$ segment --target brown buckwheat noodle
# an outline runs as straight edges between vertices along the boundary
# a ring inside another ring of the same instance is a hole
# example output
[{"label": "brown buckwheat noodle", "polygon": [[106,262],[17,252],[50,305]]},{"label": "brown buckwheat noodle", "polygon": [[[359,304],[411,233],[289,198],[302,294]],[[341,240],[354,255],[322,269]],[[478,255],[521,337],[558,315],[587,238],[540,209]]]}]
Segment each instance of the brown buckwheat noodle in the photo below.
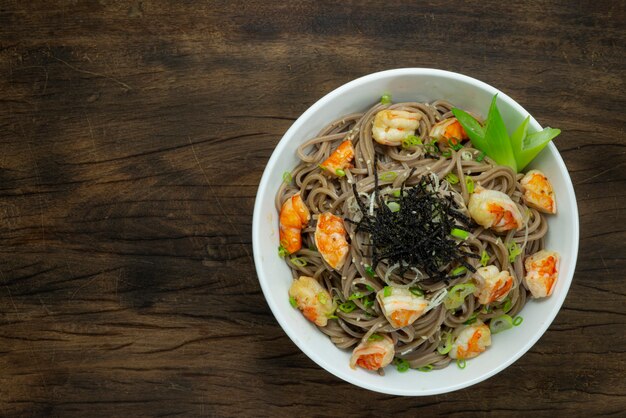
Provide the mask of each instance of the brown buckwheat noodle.
[{"label": "brown buckwheat noodle", "polygon": [[[523,202],[520,181],[522,175],[485,157],[481,162],[475,161],[481,153],[468,142],[458,151],[450,149],[451,156],[427,156],[423,145],[409,149],[380,145],[372,139],[372,125],[376,113],[386,108],[410,111],[422,115],[416,135],[427,141],[431,126],[441,120],[451,117],[452,103],[441,100],[430,103],[405,102],[390,105],[378,104],[363,113],[350,114],[336,120],[321,130],[318,136],[307,141],[299,147],[297,152],[300,162],[291,173],[294,182],[282,184],[276,196],[275,203],[278,212],[286,199],[299,191],[312,216],[312,220],[302,232],[302,249],[293,255],[307,261],[304,267],[289,263],[294,279],[303,274],[317,279],[340,304],[347,301],[350,295],[358,291],[365,295],[379,291],[388,284],[407,284],[416,278],[408,273],[401,277],[383,261],[378,264],[375,277],[371,277],[364,268],[371,263],[368,233],[356,232],[356,225],[345,221],[350,243],[350,253],[340,272],[327,266],[318,252],[314,250],[315,223],[320,212],[330,211],[343,219],[358,220],[362,215],[353,195],[352,184],[356,184],[359,195],[367,205],[374,188],[374,163],[376,155],[378,173],[392,171],[399,175],[392,180],[379,179],[380,194],[398,189],[404,181],[407,187],[414,185],[424,176],[430,176],[440,183],[440,193],[451,193],[460,205],[460,211],[469,216],[467,209],[469,198],[465,177],[470,175],[476,185],[507,193],[523,213],[525,227],[502,235],[479,226],[473,228],[466,244],[479,257],[485,249],[490,257],[490,263],[502,270],[509,270],[515,281],[508,296],[511,306],[508,315],[515,316],[527,301],[527,291],[522,282],[524,257],[543,249],[547,223],[544,216]],[[473,295],[469,295],[459,310],[451,313],[441,303],[407,327],[395,329],[388,323],[377,301],[367,310],[360,299],[353,300],[357,307],[349,314],[338,309],[326,327],[319,327],[338,348],[351,348],[374,333],[388,334],[395,344],[395,356],[406,360],[412,369],[430,365],[435,369],[447,366],[451,359],[437,351],[443,332],[453,332],[473,315],[485,322],[504,313],[502,302],[485,309]],[[331,178],[323,173],[319,166],[341,142],[351,138],[355,150],[354,167],[346,171],[345,177]],[[472,273],[468,270],[464,275],[448,282],[418,283],[429,299],[438,291],[470,280]],[[513,263],[509,262],[508,246],[512,240],[519,245],[523,253]],[[461,180],[453,186],[443,180],[448,173],[453,173]],[[480,260],[467,257],[466,262],[480,268]],[[374,291],[364,290],[368,284]]]}]

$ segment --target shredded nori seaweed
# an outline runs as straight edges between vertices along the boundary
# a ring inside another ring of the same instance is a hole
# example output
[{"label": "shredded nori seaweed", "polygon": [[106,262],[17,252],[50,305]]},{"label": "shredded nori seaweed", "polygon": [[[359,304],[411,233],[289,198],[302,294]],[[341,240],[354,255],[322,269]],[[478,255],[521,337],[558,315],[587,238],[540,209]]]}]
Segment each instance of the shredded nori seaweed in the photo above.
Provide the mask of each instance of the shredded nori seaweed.
[{"label": "shredded nori seaweed", "polygon": [[444,266],[465,266],[470,272],[476,272],[475,268],[466,261],[467,257],[480,258],[465,249],[462,242],[450,235],[453,228],[461,228],[469,230],[471,226],[471,220],[460,212],[458,205],[450,195],[444,196],[438,192],[434,179],[429,176],[423,176],[414,187],[406,187],[402,184],[399,197],[389,197],[389,201],[396,201],[401,208],[394,213],[379,194],[378,176],[375,169],[374,175],[375,179],[374,195],[375,203],[374,212],[372,216],[358,195],[355,184],[353,184],[353,193],[363,215],[361,220],[357,222],[347,219],[357,225],[356,231],[370,233],[372,250],[372,263],[374,267],[381,261],[386,261],[389,266],[397,263],[400,267],[399,274],[403,275],[413,267],[423,273],[429,282],[447,281],[455,277],[447,273],[453,269]]}]

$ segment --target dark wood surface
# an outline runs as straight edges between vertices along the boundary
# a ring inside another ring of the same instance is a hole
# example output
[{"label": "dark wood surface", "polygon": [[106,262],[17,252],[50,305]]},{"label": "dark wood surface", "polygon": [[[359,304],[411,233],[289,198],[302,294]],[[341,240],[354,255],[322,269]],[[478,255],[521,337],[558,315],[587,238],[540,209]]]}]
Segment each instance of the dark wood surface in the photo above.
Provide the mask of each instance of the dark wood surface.
[{"label": "dark wood surface", "polygon": [[[626,406],[626,175],[625,98],[626,14],[624,1],[569,1],[529,2],[515,6],[506,2],[353,2],[29,1],[1,1],[0,7],[0,414],[4,416],[294,416],[298,415],[529,416],[623,416]],[[423,398],[403,398],[377,394],[349,385],[321,369],[300,352],[278,326],[260,291],[251,255],[251,217],[258,181],[275,145],[293,121],[319,97],[353,78],[383,69],[415,66],[434,67],[464,73],[496,86],[517,100],[543,124],[562,128],[557,144],[574,180],[580,212],[581,236],[579,259],[572,288],[555,322],[530,352],[500,374],[476,386],[450,394]]]}]

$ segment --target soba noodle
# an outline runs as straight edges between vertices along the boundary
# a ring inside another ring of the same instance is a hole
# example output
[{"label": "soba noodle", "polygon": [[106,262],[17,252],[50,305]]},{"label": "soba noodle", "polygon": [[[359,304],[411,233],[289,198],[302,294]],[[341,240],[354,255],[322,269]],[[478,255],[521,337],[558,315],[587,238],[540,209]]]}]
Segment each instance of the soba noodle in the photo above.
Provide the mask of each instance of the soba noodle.
[{"label": "soba noodle", "polygon": [[[302,231],[302,249],[293,255],[305,261],[304,265],[289,264],[295,279],[301,275],[313,277],[340,303],[346,302],[353,293],[373,294],[390,284],[401,286],[417,283],[429,299],[445,288],[449,289],[456,284],[468,282],[473,275],[470,271],[449,281],[419,281],[421,272],[409,271],[400,276],[398,266],[389,266],[384,260],[377,264],[374,278],[366,269],[372,264],[369,234],[357,231],[356,223],[344,222],[350,241],[350,254],[339,272],[326,265],[320,253],[315,250],[315,222],[320,213],[328,211],[344,219],[358,220],[362,215],[351,188],[353,183],[363,203],[373,205],[375,160],[378,173],[393,171],[398,177],[379,181],[379,193],[384,195],[400,188],[403,183],[410,188],[427,175],[440,185],[440,192],[451,194],[459,204],[461,212],[469,217],[467,207],[470,196],[465,178],[470,175],[474,182],[485,188],[504,192],[515,202],[524,218],[525,227],[502,234],[474,225],[465,244],[479,259],[484,250],[490,257],[489,263],[511,273],[514,283],[506,302],[483,307],[473,295],[469,295],[457,311],[447,310],[442,303],[436,306],[407,327],[395,329],[388,323],[378,303],[366,307],[361,299],[354,299],[357,308],[350,312],[336,311],[336,318],[320,329],[341,349],[350,348],[369,338],[374,332],[391,336],[395,347],[395,356],[407,361],[412,369],[427,366],[442,368],[448,365],[450,358],[437,352],[444,333],[453,332],[467,321],[476,318],[485,321],[503,314],[516,315],[526,303],[527,291],[522,283],[524,257],[543,248],[543,238],[547,231],[545,216],[524,204],[519,180],[523,177],[507,167],[497,165],[467,143],[459,150],[449,149],[449,156],[429,156],[424,146],[407,148],[380,145],[372,139],[372,124],[376,113],[384,109],[404,110],[422,115],[415,135],[426,139],[431,128],[436,122],[451,117],[452,104],[441,99],[430,104],[411,102],[388,105],[378,104],[363,113],[350,114],[330,123],[315,137],[302,144],[297,151],[300,162],[291,172],[292,182],[282,184],[274,202],[278,211],[284,201],[299,191],[314,220]],[[318,167],[341,142],[351,138],[355,150],[354,167],[345,171],[345,176],[334,178],[324,174]],[[521,248],[521,255],[510,263],[508,248],[513,241]],[[453,186],[444,180],[450,172],[461,180]],[[480,260],[467,258],[468,263],[480,268]]]}]

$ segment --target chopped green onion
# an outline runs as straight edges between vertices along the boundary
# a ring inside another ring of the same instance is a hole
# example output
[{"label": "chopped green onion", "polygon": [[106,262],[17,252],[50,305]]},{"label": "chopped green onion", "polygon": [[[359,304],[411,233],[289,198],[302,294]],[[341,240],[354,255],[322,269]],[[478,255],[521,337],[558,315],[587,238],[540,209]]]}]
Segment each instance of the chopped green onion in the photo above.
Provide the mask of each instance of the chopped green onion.
[{"label": "chopped green onion", "polygon": [[356,308],[356,304],[352,301],[347,301],[347,302],[340,304],[339,307],[340,310],[346,313],[350,313],[351,312]]},{"label": "chopped green onion", "polygon": [[364,306],[364,307],[368,309],[374,305],[374,301],[373,299],[365,298],[361,300],[363,301],[362,302]]},{"label": "chopped green onion", "polygon": [[461,150],[459,149],[463,148],[463,145],[455,139],[453,140],[452,138],[447,140],[450,147],[456,151]]},{"label": "chopped green onion", "polygon": [[464,359],[457,359],[456,363],[457,365],[460,369],[464,369],[466,366],[466,360]]},{"label": "chopped green onion", "polygon": [[394,359],[394,361],[395,366],[396,364],[397,371],[402,373],[408,371],[410,367],[410,364],[406,360],[398,358]]},{"label": "chopped green onion", "polygon": [[350,295],[348,299],[349,301],[357,299],[361,299],[364,295],[363,294],[359,292],[356,292],[351,295]]},{"label": "chopped green onion", "polygon": [[283,258],[289,254],[287,250],[281,245],[278,248],[278,253],[279,257]]},{"label": "chopped green onion", "polygon": [[433,370],[433,366],[429,364],[428,365],[421,367],[417,368],[418,371],[423,372],[429,372]]},{"label": "chopped green onion", "polygon": [[427,154],[436,154],[440,151],[438,147],[437,146],[437,140],[434,140],[424,145],[424,149]]},{"label": "chopped green onion", "polygon": [[463,266],[460,266],[452,270],[451,275],[453,276],[457,276],[462,274],[466,272],[467,270],[467,268]]},{"label": "chopped green onion", "polygon": [[382,181],[392,181],[396,179],[398,175],[396,172],[392,171],[388,171],[388,172],[381,173],[378,178]]},{"label": "chopped green onion", "polygon": [[[444,342],[443,346],[440,344],[437,349],[438,353],[442,355],[448,354],[451,350],[452,346],[452,334],[448,332],[446,332],[442,334],[441,342]],[[445,335],[445,343],[444,341],[444,334]]]},{"label": "chopped green onion", "polygon": [[477,162],[482,162],[486,155],[486,153],[485,152],[481,152],[477,158],[476,159]]},{"label": "chopped green onion", "polygon": [[293,257],[288,260],[292,263],[292,264],[298,267],[305,267],[307,264],[306,260],[303,259],[298,257]]},{"label": "chopped green onion", "polygon": [[518,316],[514,318],[513,323],[514,326],[518,326],[523,322],[523,318],[520,316]]},{"label": "chopped green onion", "polygon": [[413,295],[421,297],[422,296],[424,296],[424,291],[418,288],[414,287],[413,287],[408,290],[413,294]]},{"label": "chopped green onion", "polygon": [[453,173],[448,173],[444,178],[449,184],[453,185],[459,183],[459,178]]},{"label": "chopped green onion", "polygon": [[346,175],[346,174],[345,170],[341,169],[336,169],[335,172],[336,175],[340,177],[342,177]]},{"label": "chopped green onion", "polygon": [[467,187],[468,193],[472,194],[473,192],[474,194],[474,182],[472,178],[468,176],[465,177],[465,182]]},{"label": "chopped green onion", "polygon": [[474,312],[464,323],[464,325],[469,325],[475,323],[477,319],[479,313],[478,312]]},{"label": "chopped green onion", "polygon": [[282,177],[285,184],[287,184],[291,183],[292,179],[292,176],[290,172],[286,171],[285,170]]},{"label": "chopped green onion", "polygon": [[414,146],[421,145],[423,144],[421,138],[414,135],[408,135],[402,142],[402,147],[406,149]]},{"label": "chopped green onion", "polygon": [[490,330],[492,334],[496,334],[503,331],[507,330],[513,327],[513,319],[508,315],[505,314],[491,320],[490,323]]},{"label": "chopped green onion", "polygon": [[486,313],[491,313],[493,309],[492,306],[488,305],[485,305],[481,311],[481,313],[488,314]]},{"label": "chopped green onion", "polygon": [[469,236],[469,232],[461,229],[455,228],[454,227],[451,231],[451,235],[462,240],[464,240],[468,238]]},{"label": "chopped green onion", "polygon": [[452,287],[446,296],[444,300],[444,306],[448,309],[455,309],[462,305],[465,299],[465,297],[472,293],[476,290],[476,286],[472,283],[465,283],[463,284],[459,284]]},{"label": "chopped green onion", "polygon": [[521,254],[521,249],[518,244],[514,241],[511,241],[508,245],[507,247],[509,256],[509,262],[512,263],[514,262],[517,256]]},{"label": "chopped green onion", "polygon": [[296,297],[290,296],[289,299],[289,301],[291,305],[293,308],[297,308],[297,302],[295,298]]},{"label": "chopped green onion", "polygon": [[372,267],[368,265],[365,265],[365,272],[371,277],[375,277],[376,275],[376,274]]},{"label": "chopped green onion", "polygon": [[384,337],[378,334],[374,333],[368,339],[369,342],[373,342],[383,340]]},{"label": "chopped green onion", "polygon": [[392,287],[390,286],[385,286],[383,292],[384,297],[388,297],[392,295]]},{"label": "chopped green onion", "polygon": [[322,304],[326,304],[328,301],[328,299],[325,292],[319,292],[317,295],[317,297],[318,301]]},{"label": "chopped green onion", "polygon": [[398,212],[400,209],[400,205],[396,202],[388,202],[387,205],[391,212]]},{"label": "chopped green onion", "polygon": [[446,151],[442,153],[442,156],[446,158],[447,158],[451,157],[452,153],[450,151]]},{"label": "chopped green onion", "polygon": [[471,152],[467,150],[461,152],[461,156],[462,160],[467,161],[471,161],[473,158],[473,156]]},{"label": "chopped green onion", "polygon": [[392,196],[396,197],[397,198],[401,197],[400,196],[400,190],[395,190],[392,192]]},{"label": "chopped green onion", "polygon": [[511,299],[507,297],[504,302],[504,306],[503,304],[502,309],[505,313],[507,312],[511,309],[512,305],[512,301]]},{"label": "chopped green onion", "polygon": [[489,261],[490,257],[486,250],[483,250],[482,252],[480,261],[483,267],[486,267]]},{"label": "chopped green onion", "polygon": [[372,286],[368,285],[365,286],[368,291],[373,291],[375,290]]},{"label": "chopped green onion", "polygon": [[390,104],[392,101],[392,97],[390,94],[386,93],[387,94],[382,95],[381,100],[381,104]]}]

